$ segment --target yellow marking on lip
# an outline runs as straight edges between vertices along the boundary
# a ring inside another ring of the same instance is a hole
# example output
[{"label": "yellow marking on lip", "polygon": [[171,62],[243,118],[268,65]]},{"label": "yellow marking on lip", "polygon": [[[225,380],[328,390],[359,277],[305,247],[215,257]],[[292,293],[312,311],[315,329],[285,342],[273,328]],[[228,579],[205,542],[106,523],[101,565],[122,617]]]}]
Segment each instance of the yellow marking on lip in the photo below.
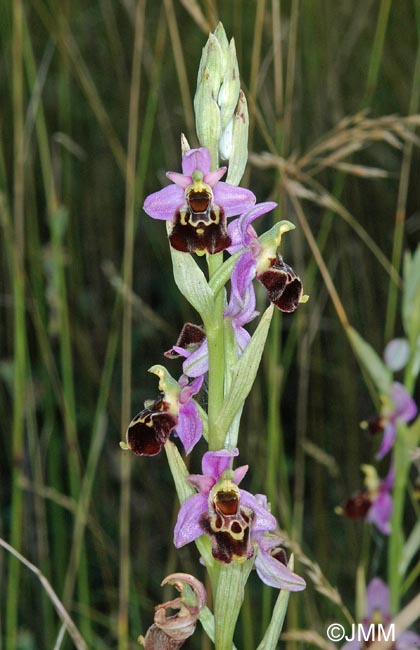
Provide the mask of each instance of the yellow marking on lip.
[{"label": "yellow marking on lip", "polygon": [[201,235],[205,232],[203,228],[199,228],[196,230],[197,234]]}]

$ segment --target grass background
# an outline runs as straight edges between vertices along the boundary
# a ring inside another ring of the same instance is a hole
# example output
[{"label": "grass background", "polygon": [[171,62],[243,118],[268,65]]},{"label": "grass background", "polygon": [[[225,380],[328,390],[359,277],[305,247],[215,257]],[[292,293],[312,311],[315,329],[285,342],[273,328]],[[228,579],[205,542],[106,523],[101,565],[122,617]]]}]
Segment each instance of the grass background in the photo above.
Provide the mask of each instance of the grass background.
[{"label": "grass background", "polygon": [[[180,132],[196,145],[192,101],[201,49],[219,18],[236,43],[242,79],[250,110],[250,161],[244,181],[260,200],[275,199],[281,205],[275,217],[293,220],[299,229],[285,238],[284,258],[298,271],[312,300],[292,317],[276,317],[260,375],[245,412],[240,442],[241,460],[252,465],[245,488],[267,492],[281,524],[341,594],[349,609],[353,611],[355,573],[363,555],[362,525],[339,519],[333,508],[361,485],[360,463],[371,460],[374,447],[359,427],[359,420],[376,412],[342,328],[347,319],[379,351],[400,328],[398,283],[390,280],[389,263],[399,271],[402,248],[415,248],[420,231],[417,139],[411,125],[396,116],[418,113],[420,81],[420,2],[300,0],[162,1],[4,0],[1,5],[0,40],[0,381],[1,535],[43,572],[78,625],[90,649],[137,647],[135,638],[151,624],[154,605],[162,600],[161,579],[175,569],[201,573],[193,545],[175,554],[170,537],[177,506],[165,458],[139,459],[122,454],[118,445],[131,418],[157,390],[155,378],[145,372],[172,345],[183,323],[196,317],[175,290],[163,224],[148,219],[140,209],[145,196],[165,184],[165,170],[180,170]],[[69,639],[56,642],[60,624],[37,579],[7,553],[0,553],[0,648],[7,650],[70,647]],[[326,622],[345,619],[328,586],[326,599],[310,586],[304,595],[292,597],[288,628],[314,629],[325,639]],[[237,647],[254,650],[267,622],[272,594],[252,576]],[[370,576],[385,566],[385,545],[379,536],[374,541]],[[366,110],[351,127],[335,128],[342,119]],[[196,470],[203,448],[196,449],[190,462]],[[187,647],[208,647],[198,634]],[[302,188],[316,194],[305,201]],[[313,647],[288,641],[290,648]],[[172,373],[180,372],[179,362],[173,362]]]}]

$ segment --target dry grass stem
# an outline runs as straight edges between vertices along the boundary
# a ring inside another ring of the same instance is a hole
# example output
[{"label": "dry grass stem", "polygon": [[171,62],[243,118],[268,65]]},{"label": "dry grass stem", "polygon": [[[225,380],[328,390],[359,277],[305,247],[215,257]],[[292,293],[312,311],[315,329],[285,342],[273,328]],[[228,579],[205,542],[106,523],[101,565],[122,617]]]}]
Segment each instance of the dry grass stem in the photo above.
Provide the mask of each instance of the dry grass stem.
[{"label": "dry grass stem", "polygon": [[69,615],[52,587],[46,578],[35,565],[30,562],[4,540],[0,537],[0,545],[36,575],[52,603],[58,615],[62,621],[74,643],[77,650],[87,650],[87,646],[75,624]]}]

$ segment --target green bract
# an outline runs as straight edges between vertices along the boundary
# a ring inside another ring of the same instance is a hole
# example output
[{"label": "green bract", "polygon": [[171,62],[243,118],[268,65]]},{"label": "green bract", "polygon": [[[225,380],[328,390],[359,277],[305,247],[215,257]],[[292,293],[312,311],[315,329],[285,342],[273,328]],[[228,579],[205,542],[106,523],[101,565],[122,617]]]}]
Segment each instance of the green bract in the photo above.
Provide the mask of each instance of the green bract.
[{"label": "green bract", "polygon": [[391,372],[383,362],[372,347],[361,337],[355,329],[348,327],[347,332],[351,344],[358,358],[360,363],[365,369],[374,383],[380,394],[388,394],[391,386],[392,378]]},{"label": "green bract", "polygon": [[196,310],[200,315],[207,328],[214,324],[214,295],[208,284],[204,274],[190,254],[176,251],[170,246],[174,277],[176,284],[181,293]]},{"label": "green bract", "polygon": [[230,375],[230,388],[225,398],[223,406],[220,412],[215,425],[218,437],[225,435],[229,429],[237,412],[242,406],[250,391],[254,382],[264,348],[274,308],[271,304],[264,313],[256,330],[243,354],[232,369]]}]

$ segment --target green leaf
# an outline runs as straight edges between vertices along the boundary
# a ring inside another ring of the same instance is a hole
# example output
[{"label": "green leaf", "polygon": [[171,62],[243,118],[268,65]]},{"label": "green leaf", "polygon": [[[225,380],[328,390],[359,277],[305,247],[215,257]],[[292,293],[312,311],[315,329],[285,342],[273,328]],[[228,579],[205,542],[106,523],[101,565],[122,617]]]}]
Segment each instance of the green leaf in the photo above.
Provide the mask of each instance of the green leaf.
[{"label": "green leaf", "polygon": [[217,270],[211,278],[209,282],[209,286],[213,293],[215,297],[226,283],[230,280],[233,269],[236,263],[239,258],[243,253],[245,249],[243,249],[228,258]]},{"label": "green leaf", "polygon": [[414,348],[420,335],[420,245],[414,254],[406,253],[404,260],[404,287],[402,303],[402,313],[404,328],[412,348]]},{"label": "green leaf", "polygon": [[388,394],[392,380],[392,373],[387,367],[371,346],[351,327],[348,327],[347,333],[354,351],[361,365],[365,368],[378,390],[382,394]]},{"label": "green leaf", "polygon": [[182,294],[200,315],[207,326],[211,325],[214,320],[214,295],[208,284],[204,274],[190,254],[177,251],[170,247],[175,283]]},{"label": "green leaf", "polygon": [[404,549],[402,555],[402,560],[400,568],[400,572],[404,576],[412,560],[416,555],[420,547],[420,520],[415,525],[410,534],[404,546]]},{"label": "green leaf", "polygon": [[226,434],[231,425],[236,414],[243,404],[251,389],[260,363],[273,313],[274,306],[270,305],[264,313],[256,330],[244,353],[232,369],[230,379],[230,387],[226,395],[223,406],[217,419],[215,425],[216,434],[219,438]]},{"label": "green leaf", "polygon": [[170,468],[174,481],[178,497],[181,504],[192,495],[196,494],[196,492],[192,485],[186,480],[189,475],[189,472],[175,444],[170,441],[167,441],[164,446]]}]

